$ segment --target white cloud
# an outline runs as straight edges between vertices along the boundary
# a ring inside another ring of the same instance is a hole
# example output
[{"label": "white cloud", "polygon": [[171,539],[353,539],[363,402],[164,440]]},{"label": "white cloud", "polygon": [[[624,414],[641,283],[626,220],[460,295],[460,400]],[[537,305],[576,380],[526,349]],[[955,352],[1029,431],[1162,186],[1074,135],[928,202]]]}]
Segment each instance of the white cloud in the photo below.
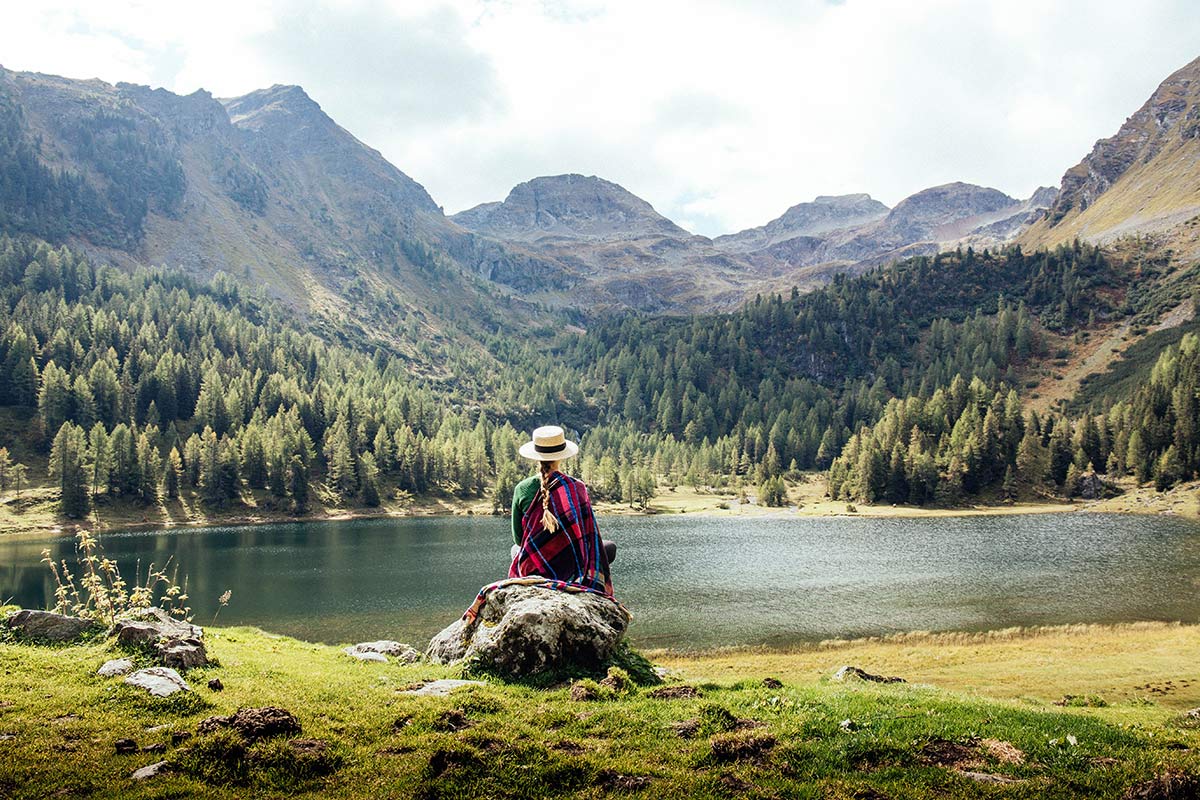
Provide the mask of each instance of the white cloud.
[{"label": "white cloud", "polygon": [[1110,135],[1168,73],[1199,55],[1200,19],[1189,0],[1102,1],[952,0],[847,0],[841,3],[805,0],[611,2],[514,0],[459,0],[386,3],[382,0],[314,0],[262,3],[72,3],[50,0],[6,11],[0,41],[5,67],[149,83],[186,94],[202,86],[224,97],[275,83],[301,83],[335,119],[421,182],[449,212],[504,196],[513,184],[537,175],[572,172],[602,175],[646,198],[662,212],[708,235],[760,224],[797,202],[822,194],[865,191],[890,204],[929,185],[955,180],[986,184],[1023,197],[1040,184],[1053,183],[1101,137]]}]

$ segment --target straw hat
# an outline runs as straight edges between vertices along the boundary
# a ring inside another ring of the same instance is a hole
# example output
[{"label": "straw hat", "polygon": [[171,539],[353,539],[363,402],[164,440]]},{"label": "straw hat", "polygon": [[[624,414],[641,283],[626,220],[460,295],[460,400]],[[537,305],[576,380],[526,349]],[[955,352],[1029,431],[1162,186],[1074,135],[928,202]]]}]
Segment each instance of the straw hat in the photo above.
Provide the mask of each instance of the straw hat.
[{"label": "straw hat", "polygon": [[579,448],[577,444],[566,439],[563,429],[558,426],[544,426],[533,430],[532,440],[521,446],[519,452],[522,457],[536,461],[556,461],[572,457],[578,454]]}]

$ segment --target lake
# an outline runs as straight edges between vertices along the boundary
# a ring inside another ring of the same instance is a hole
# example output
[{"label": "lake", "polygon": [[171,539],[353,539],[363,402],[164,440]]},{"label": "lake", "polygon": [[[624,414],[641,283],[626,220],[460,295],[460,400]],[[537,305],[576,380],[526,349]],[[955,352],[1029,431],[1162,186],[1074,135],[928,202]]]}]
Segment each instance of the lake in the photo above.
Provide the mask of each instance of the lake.
[{"label": "lake", "polygon": [[[613,572],[618,597],[635,615],[631,636],[638,645],[683,648],[788,643],[916,630],[980,630],[1029,625],[1146,620],[1200,621],[1200,523],[1169,517],[1064,513],[1040,515],[927,518],[706,518],[685,515],[601,518],[602,530],[621,547]],[[363,520],[108,534],[100,540],[129,577],[137,564],[175,559],[187,576],[196,622],[210,624],[221,593],[232,589],[232,601],[219,615],[220,624],[247,624],[308,640],[337,643],[389,637],[419,645],[462,612],[480,586],[505,575],[510,541],[507,519],[453,517]],[[0,539],[0,598],[28,607],[47,607],[53,591],[40,551],[49,546],[59,558],[72,553],[73,541],[65,537],[51,540]]]}]

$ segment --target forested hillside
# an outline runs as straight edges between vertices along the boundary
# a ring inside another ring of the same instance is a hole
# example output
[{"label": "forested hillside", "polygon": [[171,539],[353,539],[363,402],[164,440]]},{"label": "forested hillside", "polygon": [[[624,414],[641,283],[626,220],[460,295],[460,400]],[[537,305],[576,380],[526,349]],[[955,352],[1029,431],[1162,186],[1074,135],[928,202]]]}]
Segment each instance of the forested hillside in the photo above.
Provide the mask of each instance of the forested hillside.
[{"label": "forested hillside", "polygon": [[307,329],[282,307],[221,274],[205,285],[171,269],[124,273],[34,239],[0,237],[0,404],[29,428],[3,430],[0,490],[12,489],[13,460],[35,467],[33,482],[51,481],[66,516],[81,517],[95,504],[160,504],[183,496],[216,508],[251,502],[264,512],[302,512],[315,497],[326,505],[375,506],[388,497],[439,494],[478,498],[494,483],[501,498],[520,475],[514,449],[532,423],[561,419],[584,437],[583,473],[598,497],[644,503],[659,482],[708,488],[753,487],[766,502],[783,503],[785,478],[807,469],[830,470],[830,494],[860,501],[952,504],[976,495],[1073,494],[1085,476],[1131,473],[1165,488],[1200,469],[1196,415],[1197,339],[1191,335],[1163,354],[1151,377],[1127,399],[1078,418],[1024,413],[1020,392],[1056,348],[1111,318],[1135,313],[1125,288],[1141,268],[1081,245],[1032,254],[959,252],[915,259],[805,295],[761,297],[736,314],[672,318],[625,317],[584,333],[563,323],[528,337],[496,332],[482,345],[505,370],[487,370],[469,350],[445,364],[449,379],[412,373],[403,357],[342,332],[334,339]]}]

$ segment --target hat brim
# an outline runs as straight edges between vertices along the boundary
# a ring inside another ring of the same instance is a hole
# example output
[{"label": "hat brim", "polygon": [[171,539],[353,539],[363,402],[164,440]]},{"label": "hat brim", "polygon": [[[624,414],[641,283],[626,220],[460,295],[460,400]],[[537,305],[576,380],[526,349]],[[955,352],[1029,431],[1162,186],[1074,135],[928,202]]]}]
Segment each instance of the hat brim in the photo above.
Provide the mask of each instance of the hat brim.
[{"label": "hat brim", "polygon": [[552,453],[546,453],[538,452],[535,448],[535,444],[531,441],[524,444],[519,448],[519,454],[524,458],[535,461],[558,461],[573,457],[579,453],[579,446],[573,442],[566,440],[564,449],[560,451]]}]

